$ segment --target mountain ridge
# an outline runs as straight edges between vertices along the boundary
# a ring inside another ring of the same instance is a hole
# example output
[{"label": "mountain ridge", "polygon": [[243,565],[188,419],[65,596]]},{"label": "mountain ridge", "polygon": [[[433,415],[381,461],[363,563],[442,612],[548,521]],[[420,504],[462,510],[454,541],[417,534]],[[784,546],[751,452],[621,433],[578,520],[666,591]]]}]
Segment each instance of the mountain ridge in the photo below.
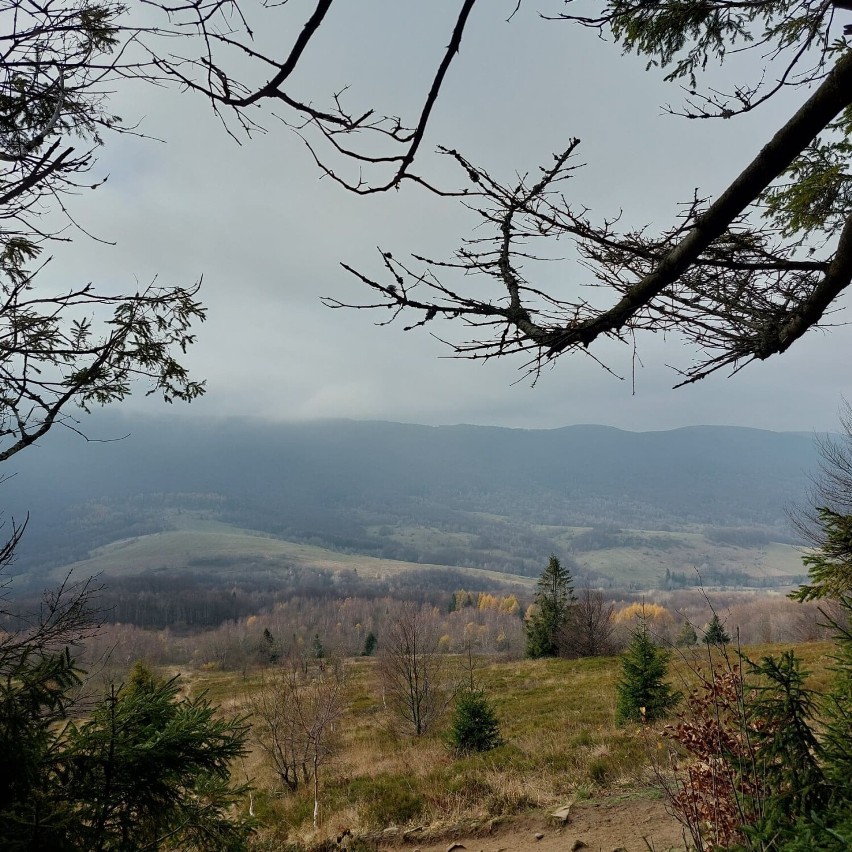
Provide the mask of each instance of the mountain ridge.
[{"label": "mountain ridge", "polygon": [[32,517],[20,558],[21,573],[81,561],[93,548],[117,539],[166,530],[174,511],[200,512],[205,517],[297,541],[312,542],[337,550],[423,563],[455,564],[530,574],[552,550],[569,551],[578,530],[601,530],[601,535],[577,539],[590,547],[618,529],[699,531],[714,528],[753,529],[739,534],[752,541],[792,541],[784,506],[804,498],[817,458],[812,435],[730,426],[690,426],[642,433],[586,423],[540,430],[461,424],[447,427],[358,420],[270,421],[250,418],[132,417],[105,412],[85,423],[87,433],[94,436],[132,434],[126,440],[87,443],[73,433],[52,433],[37,447],[6,464],[18,474],[5,482],[1,495],[7,516]]}]

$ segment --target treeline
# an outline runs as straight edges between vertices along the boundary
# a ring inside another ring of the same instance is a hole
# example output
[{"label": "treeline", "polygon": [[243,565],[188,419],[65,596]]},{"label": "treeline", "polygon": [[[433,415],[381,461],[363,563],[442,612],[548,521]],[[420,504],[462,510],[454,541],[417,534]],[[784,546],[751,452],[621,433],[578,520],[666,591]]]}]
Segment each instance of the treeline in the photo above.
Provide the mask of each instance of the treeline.
[{"label": "treeline", "polygon": [[[330,598],[292,596],[258,614],[227,621],[212,629],[180,633],[168,629],[148,629],[129,624],[109,623],[86,642],[83,657],[86,667],[94,671],[125,667],[140,658],[156,665],[190,666],[202,669],[246,671],[255,667],[271,665],[290,653],[351,657],[363,655],[371,633],[381,643],[390,615],[406,599],[394,596]],[[438,651],[457,654],[470,646],[476,653],[521,655],[523,624],[518,610],[511,607],[467,607],[449,613],[446,595],[442,606],[422,604],[438,637]]]},{"label": "treeline", "polygon": [[[313,504],[284,503],[232,496],[221,505],[217,518],[235,526],[258,530],[290,540],[343,552],[408,562],[455,566],[461,565],[535,577],[541,563],[554,548],[553,536],[511,516],[489,517],[477,514],[475,506],[459,500],[457,505],[438,505],[421,497],[404,496],[391,503],[376,502],[355,508],[330,501]],[[561,524],[569,523],[562,515]]]},{"label": "treeline", "polygon": [[647,535],[631,530],[624,530],[614,525],[596,525],[589,529],[572,536],[569,544],[571,551],[576,553],[615,548],[642,548],[658,550],[665,550],[680,546],[679,542],[669,537]]},{"label": "treeline", "polygon": [[30,533],[21,540],[14,563],[8,568],[12,575],[33,574],[33,584],[40,587],[43,583],[39,575],[53,567],[72,564],[89,558],[94,550],[117,541],[158,533],[173,528],[173,516],[188,512],[214,519],[220,518],[226,500],[222,495],[211,493],[142,493],[121,497],[103,497],[53,506],[48,510],[36,508],[30,515]]},{"label": "treeline", "polygon": [[[427,569],[403,572],[386,578],[364,578],[353,570],[334,572],[295,564],[282,571],[276,564],[276,576],[270,579],[268,567],[262,560],[241,565],[241,571],[232,580],[203,571],[207,560],[197,560],[192,572],[169,573],[154,571],[127,577],[100,576],[101,587],[95,599],[102,622],[158,630],[167,628],[174,633],[190,633],[266,613],[294,599],[315,601],[318,607],[331,606],[338,600],[356,598],[369,601],[387,598],[416,601],[443,609],[449,609],[456,589],[463,585],[475,594],[496,589],[499,585],[489,578],[480,578],[457,570]],[[19,610],[34,609],[37,599],[34,595],[15,600]]]},{"label": "treeline", "polygon": [[[226,592],[216,605],[226,617],[221,622],[207,626],[143,626],[114,618],[107,620],[99,634],[86,642],[85,663],[90,670],[127,666],[140,657],[153,664],[242,671],[271,664],[291,650],[310,654],[316,646],[335,656],[354,657],[370,651],[366,640],[372,635],[380,644],[389,614],[403,602],[418,601],[428,616],[442,652],[463,654],[469,646],[477,653],[522,657],[525,649],[524,619],[530,615],[531,593],[509,588],[473,589],[469,577],[440,573],[441,577],[425,575],[415,584],[388,583],[380,590],[362,585],[363,594],[341,594],[342,586],[329,585],[309,595],[270,589],[236,590],[237,617],[226,610],[234,601]],[[699,641],[716,611],[720,615],[726,630],[744,644],[810,641],[827,637],[825,619],[816,605],[795,603],[782,596],[732,593],[706,595],[697,591],[675,591],[652,601],[645,596],[601,597],[602,610],[610,612],[611,628],[605,650],[614,654],[625,647],[639,618],[644,618],[655,642],[668,647],[682,643],[685,625],[691,625]],[[165,582],[158,589],[164,597],[179,595],[187,604],[202,588]],[[350,575],[351,590],[359,589],[357,578]],[[462,584],[440,587],[454,579]],[[122,587],[116,598],[133,587]],[[199,600],[201,610],[209,604]],[[585,590],[578,590],[581,601]]]},{"label": "treeline", "polygon": [[660,581],[660,587],[665,590],[686,589],[704,586],[738,587],[760,589],[774,589],[797,586],[806,581],[807,573],[780,575],[762,576],[731,568],[703,567],[700,572],[694,569],[689,572],[674,572],[667,568]]},{"label": "treeline", "polygon": [[[715,441],[700,452],[711,432],[696,431],[643,436],[598,429],[521,435],[507,430],[427,429],[389,424],[316,424],[310,427],[194,423],[186,434],[176,425],[137,434],[132,455],[119,443],[98,447],[99,464],[80,465],[85,454],[77,444],[62,451],[63,483],[58,487],[45,453],[31,460],[36,467],[6,484],[5,504],[10,515],[31,511],[31,531],[19,553],[15,573],[36,572],[86,558],[93,549],[117,540],[168,529],[177,511],[196,511],[212,519],[335,550],[418,563],[464,565],[535,576],[551,551],[565,551],[565,527],[585,528],[570,546],[576,554],[611,547],[673,547],[664,536],[643,535],[634,530],[684,529],[684,525],[706,525],[708,542],[746,547],[791,539],[777,495],[801,493],[789,466],[778,461],[811,453],[810,438],[720,430]],[[492,463],[518,442],[537,460],[534,473],[528,465],[522,478]],[[691,465],[701,472],[702,493],[695,492]],[[235,439],[226,445],[241,447],[239,453],[221,451],[228,434]],[[489,443],[504,450],[496,455],[487,451]]]},{"label": "treeline", "polygon": [[[415,563],[473,567],[531,576],[554,546],[552,537],[533,530],[526,522],[484,518],[470,512],[457,512],[411,500],[369,511],[327,504],[305,506],[214,494],[165,494],[160,493],[97,499],[32,514],[32,533],[23,541],[12,573],[33,575],[32,586],[42,586],[40,575],[51,568],[88,559],[94,550],[112,542],[174,529],[177,516],[185,513],[336,551]],[[418,532],[413,542],[411,530]]]},{"label": "treeline", "polygon": [[716,543],[748,548],[765,546],[775,542],[798,545],[803,543],[800,537],[793,528],[781,527],[774,527],[770,529],[759,527],[713,526],[705,528],[704,535],[707,540]]}]

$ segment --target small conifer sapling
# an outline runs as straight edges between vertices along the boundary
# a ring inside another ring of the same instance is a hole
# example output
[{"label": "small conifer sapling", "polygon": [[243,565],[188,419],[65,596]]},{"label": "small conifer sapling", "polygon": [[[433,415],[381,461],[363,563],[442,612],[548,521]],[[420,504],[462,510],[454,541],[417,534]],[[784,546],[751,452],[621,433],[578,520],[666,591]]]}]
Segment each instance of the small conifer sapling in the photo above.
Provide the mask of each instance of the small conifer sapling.
[{"label": "small conifer sapling", "polygon": [[489,751],[502,744],[499,728],[499,723],[494,709],[483,690],[475,688],[465,688],[456,697],[451,727],[448,736],[448,743],[452,751],[460,754]]},{"label": "small conifer sapling", "polygon": [[668,673],[669,653],[653,644],[644,622],[633,631],[630,644],[622,658],[622,674],[617,686],[617,700],[616,721],[620,726],[629,722],[649,723],[666,717],[681,698],[681,694],[673,691],[668,683],[664,680]]}]

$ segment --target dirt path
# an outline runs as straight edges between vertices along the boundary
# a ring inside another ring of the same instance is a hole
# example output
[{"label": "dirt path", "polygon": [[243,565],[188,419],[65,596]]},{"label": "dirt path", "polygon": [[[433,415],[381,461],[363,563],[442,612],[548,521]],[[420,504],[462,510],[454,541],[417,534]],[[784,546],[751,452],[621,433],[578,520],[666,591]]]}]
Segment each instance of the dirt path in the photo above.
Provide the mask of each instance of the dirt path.
[{"label": "dirt path", "polygon": [[515,818],[479,834],[449,834],[440,840],[410,836],[406,842],[400,837],[384,839],[380,844],[381,850],[404,850],[424,852],[447,852],[453,843],[458,843],[468,852],[569,852],[576,850],[594,852],[684,852],[685,846],[680,826],[666,811],[662,801],[631,799],[618,801],[576,803],[571,809],[570,819],[565,826],[556,826],[546,814]]}]

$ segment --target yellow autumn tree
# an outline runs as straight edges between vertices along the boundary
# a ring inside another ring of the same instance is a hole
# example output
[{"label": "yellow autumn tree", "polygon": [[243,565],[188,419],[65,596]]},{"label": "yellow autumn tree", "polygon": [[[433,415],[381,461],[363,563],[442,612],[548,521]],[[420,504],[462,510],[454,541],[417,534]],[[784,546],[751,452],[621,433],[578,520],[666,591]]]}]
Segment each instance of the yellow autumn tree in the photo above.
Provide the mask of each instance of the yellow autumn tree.
[{"label": "yellow autumn tree", "polygon": [[634,602],[623,607],[614,614],[614,623],[633,629],[643,620],[651,632],[658,632],[662,630],[666,630],[674,625],[675,620],[672,614],[662,605],[651,603]]}]

